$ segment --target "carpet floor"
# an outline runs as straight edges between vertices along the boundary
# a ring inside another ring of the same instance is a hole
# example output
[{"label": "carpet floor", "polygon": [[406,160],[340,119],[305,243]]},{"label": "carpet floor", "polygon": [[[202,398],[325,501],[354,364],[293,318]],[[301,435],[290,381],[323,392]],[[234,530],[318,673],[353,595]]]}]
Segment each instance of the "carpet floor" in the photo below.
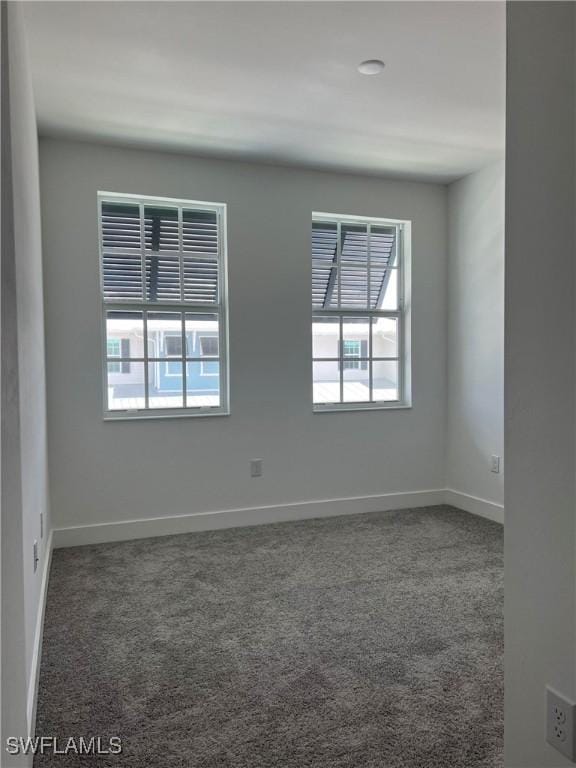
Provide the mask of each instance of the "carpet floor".
[{"label": "carpet floor", "polygon": [[46,611],[36,735],[57,736],[63,743],[71,736],[121,737],[123,749],[121,756],[37,755],[34,766],[112,766],[116,768],[438,768],[494,768],[502,765],[503,727],[503,528],[499,525],[446,506],[320,519],[56,550],[53,558]]}]

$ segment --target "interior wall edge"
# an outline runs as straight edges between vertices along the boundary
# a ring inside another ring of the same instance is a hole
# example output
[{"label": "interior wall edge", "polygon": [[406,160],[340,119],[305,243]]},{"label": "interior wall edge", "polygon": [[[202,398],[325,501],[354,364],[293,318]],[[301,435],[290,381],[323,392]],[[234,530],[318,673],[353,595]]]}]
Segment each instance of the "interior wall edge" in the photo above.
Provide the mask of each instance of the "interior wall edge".
[{"label": "interior wall edge", "polygon": [[33,647],[33,652],[30,670],[30,677],[27,698],[27,718],[29,735],[33,736],[35,732],[36,712],[41,661],[45,611],[49,578],[53,548],[54,531],[50,530],[46,544],[45,551],[39,602],[37,608],[37,613]]}]

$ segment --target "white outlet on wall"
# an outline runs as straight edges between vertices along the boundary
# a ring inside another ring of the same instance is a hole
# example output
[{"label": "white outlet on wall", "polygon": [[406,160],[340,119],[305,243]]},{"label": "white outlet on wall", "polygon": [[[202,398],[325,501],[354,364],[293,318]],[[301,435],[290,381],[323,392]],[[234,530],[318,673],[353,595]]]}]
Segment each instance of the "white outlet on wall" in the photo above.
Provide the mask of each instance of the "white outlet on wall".
[{"label": "white outlet on wall", "polygon": [[560,752],[574,762],[576,752],[575,737],[575,726],[576,704],[548,686],[546,692],[546,699],[547,741]]},{"label": "white outlet on wall", "polygon": [[491,458],[491,471],[494,473],[500,473],[500,456],[496,455],[492,455]]},{"label": "white outlet on wall", "polygon": [[263,459],[254,459],[250,461],[250,471],[251,477],[261,477],[263,469]]}]

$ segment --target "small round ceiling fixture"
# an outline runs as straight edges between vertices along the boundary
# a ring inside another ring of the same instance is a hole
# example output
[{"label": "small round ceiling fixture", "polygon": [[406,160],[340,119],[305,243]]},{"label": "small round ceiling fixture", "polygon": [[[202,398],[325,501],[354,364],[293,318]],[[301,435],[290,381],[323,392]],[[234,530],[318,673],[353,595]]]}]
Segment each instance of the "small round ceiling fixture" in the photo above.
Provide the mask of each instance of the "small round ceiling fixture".
[{"label": "small round ceiling fixture", "polygon": [[358,65],[358,70],[361,74],[366,75],[375,75],[380,74],[384,70],[385,66],[384,61],[377,59],[370,59],[362,62]]}]

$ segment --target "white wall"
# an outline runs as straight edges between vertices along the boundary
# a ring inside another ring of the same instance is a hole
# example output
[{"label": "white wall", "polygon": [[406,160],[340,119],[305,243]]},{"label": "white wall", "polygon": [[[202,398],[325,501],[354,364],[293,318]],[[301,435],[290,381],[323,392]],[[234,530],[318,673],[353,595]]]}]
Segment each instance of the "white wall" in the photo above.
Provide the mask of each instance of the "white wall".
[{"label": "white wall", "polygon": [[504,164],[499,163],[468,176],[449,186],[448,346],[448,409],[446,481],[447,488],[497,504],[504,503],[503,461],[500,474],[491,473],[491,455],[503,456],[504,418],[503,411],[504,379]]},{"label": "white wall", "polygon": [[[2,725],[4,734],[25,735],[31,723],[22,720],[22,701],[32,704],[27,692],[34,690],[38,612],[42,604],[41,587],[50,526],[47,471],[42,268],[38,164],[38,146],[34,106],[20,8],[16,3],[4,4],[3,37],[3,99],[9,98],[3,105],[2,227],[3,231],[2,266],[2,608],[3,623],[2,630]],[[33,568],[33,540],[38,540],[40,560],[36,573]],[[45,536],[40,538],[40,512],[45,516]]]},{"label": "white wall", "polygon": [[[446,310],[446,190],[444,186],[194,158],[172,154],[46,139],[41,142],[51,488],[56,527],[308,500],[441,488],[444,481]],[[99,268],[96,194],[98,190],[197,199],[228,203],[231,382],[231,417],[103,423],[102,419]],[[312,414],[311,400],[310,221],[313,210],[411,219],[413,223],[413,408],[409,410]],[[249,458],[264,457],[264,476],[258,480],[249,478]]]},{"label": "white wall", "polygon": [[572,698],[576,694],[575,665],[575,474],[575,286],[574,97],[575,5],[570,2],[509,2],[508,7],[508,67],[507,84],[505,386],[506,521],[505,550],[505,762],[509,768],[546,768],[570,764],[545,742],[545,684],[550,684]]}]

